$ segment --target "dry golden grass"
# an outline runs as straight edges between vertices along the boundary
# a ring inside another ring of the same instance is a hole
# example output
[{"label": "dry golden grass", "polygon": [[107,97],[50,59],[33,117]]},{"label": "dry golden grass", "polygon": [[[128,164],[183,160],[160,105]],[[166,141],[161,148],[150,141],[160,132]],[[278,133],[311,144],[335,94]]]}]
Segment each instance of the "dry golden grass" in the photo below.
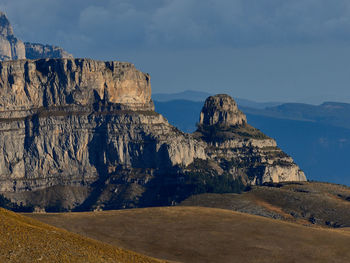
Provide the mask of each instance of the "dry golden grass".
[{"label": "dry golden grass", "polygon": [[253,186],[250,191],[239,194],[204,194],[192,196],[181,203],[181,205],[192,206],[212,207],[226,209],[264,216],[272,218],[276,218],[308,225],[312,224],[327,227],[341,228],[350,227],[350,188],[344,186],[326,183],[312,182],[290,182],[266,186]]},{"label": "dry golden grass", "polygon": [[132,249],[140,253],[163,259],[185,262],[270,262],[315,262],[319,263],[340,262],[350,262],[350,232],[330,229],[308,227],[297,224],[215,208],[191,207],[165,207],[161,208],[152,208],[83,213],[43,214],[33,214],[29,216],[50,224],[108,243],[127,249]]},{"label": "dry golden grass", "polygon": [[94,262],[161,262],[154,259],[141,255],[111,246],[107,244],[71,233],[65,230],[50,226],[38,221],[0,208],[0,262]]}]

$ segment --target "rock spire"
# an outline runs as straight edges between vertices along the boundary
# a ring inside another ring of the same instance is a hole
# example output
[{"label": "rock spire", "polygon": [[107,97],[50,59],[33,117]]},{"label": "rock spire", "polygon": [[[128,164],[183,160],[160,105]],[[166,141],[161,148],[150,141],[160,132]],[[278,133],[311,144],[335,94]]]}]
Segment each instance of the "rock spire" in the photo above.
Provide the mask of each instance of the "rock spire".
[{"label": "rock spire", "polygon": [[28,42],[24,43],[14,35],[14,32],[10,22],[5,13],[0,11],[0,61],[26,59],[54,58],[72,58],[73,56],[59,47],[49,45],[45,45],[34,43],[30,43]]},{"label": "rock spire", "polygon": [[211,96],[207,98],[201,112],[200,117],[200,125],[211,126],[215,125],[224,126],[231,126],[242,125],[247,123],[246,117],[238,108],[236,103],[233,98],[228,95],[224,94],[218,94],[220,95]]}]

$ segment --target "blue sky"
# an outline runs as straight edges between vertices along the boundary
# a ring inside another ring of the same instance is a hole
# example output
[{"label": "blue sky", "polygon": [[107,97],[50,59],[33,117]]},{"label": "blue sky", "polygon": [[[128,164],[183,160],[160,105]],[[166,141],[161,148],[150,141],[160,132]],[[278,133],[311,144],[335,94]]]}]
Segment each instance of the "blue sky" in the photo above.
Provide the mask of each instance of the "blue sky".
[{"label": "blue sky", "polygon": [[140,69],[151,74],[153,92],[175,92],[189,89],[217,93],[228,93],[234,96],[260,101],[291,101],[315,103],[332,100],[350,102],[350,3],[346,0],[209,0],[89,0],[1,0],[0,9],[7,14],[15,30],[15,34],[23,40],[60,45],[77,57],[87,57],[104,60],[114,60],[131,61]]}]

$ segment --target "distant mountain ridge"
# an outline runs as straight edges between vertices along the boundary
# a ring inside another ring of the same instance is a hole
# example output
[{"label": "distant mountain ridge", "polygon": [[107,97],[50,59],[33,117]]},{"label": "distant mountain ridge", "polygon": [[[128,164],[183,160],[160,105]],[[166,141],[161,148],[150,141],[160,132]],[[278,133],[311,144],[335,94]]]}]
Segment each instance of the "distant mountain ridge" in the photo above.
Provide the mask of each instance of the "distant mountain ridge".
[{"label": "distant mountain ridge", "polygon": [[46,45],[38,43],[33,43],[25,42],[26,58],[27,59],[32,59],[53,58],[73,58],[73,55],[70,54],[60,47],[52,45]]},{"label": "distant mountain ridge", "polygon": [[[198,102],[199,101],[204,102],[206,98],[212,95],[214,95],[213,94],[205,92],[192,90],[186,90],[181,92],[175,93],[156,93],[152,95],[153,100],[160,102],[164,102],[176,100],[186,100]],[[267,107],[271,107],[283,104],[283,102],[258,102],[251,100],[234,97],[235,100],[239,106],[240,107],[249,107],[259,109],[263,109]]]},{"label": "distant mountain ridge", "polygon": [[[350,173],[347,167],[347,160],[350,155],[350,145],[349,112],[350,104],[333,102],[326,102],[318,106],[305,104],[290,103],[264,109],[259,109],[239,106],[247,116],[248,122],[279,142],[279,146],[296,160],[296,161],[307,174],[309,179],[336,183],[350,185]],[[198,117],[201,107],[201,102],[185,100],[172,100],[174,101],[162,102],[155,101],[155,107],[156,111],[164,115],[169,121],[173,125],[186,132],[193,132],[196,128],[194,123],[198,122]]]},{"label": "distant mountain ridge", "polygon": [[212,95],[214,95],[213,94],[205,92],[190,90],[186,90],[181,92],[175,93],[156,93],[152,95],[153,100],[155,100],[161,102],[169,101],[174,100],[182,100],[199,101],[204,102],[206,98]]},{"label": "distant mountain ridge", "polygon": [[[350,128],[350,103],[326,101],[319,105],[315,105],[303,103],[268,102],[258,102],[251,100],[239,98],[234,98],[239,107],[243,109],[245,113],[275,118],[304,121],[316,122],[339,127]],[[156,93],[152,95],[153,100],[157,102],[158,106],[163,104],[161,103],[168,102],[173,105],[176,101],[184,106],[185,101],[200,102],[204,102],[206,98],[212,95],[212,94],[205,92],[190,90],[176,93]]]},{"label": "distant mountain ridge", "polygon": [[325,102],[319,105],[314,105],[298,103],[286,103],[273,107],[266,107],[265,109],[261,110],[252,109],[247,107],[243,107],[246,113],[255,114],[268,117],[296,120],[315,122],[326,124],[334,126],[346,128],[350,129],[350,104],[346,103],[332,102]]},{"label": "distant mountain ridge", "polygon": [[56,46],[33,43],[26,42],[24,43],[14,35],[13,29],[7,17],[4,13],[0,11],[0,61],[12,60],[23,59],[30,59],[53,58],[73,58],[73,56],[61,48]]},{"label": "distant mountain ridge", "polygon": [[[315,105],[303,103],[293,103],[271,102],[257,102],[244,99],[236,98],[237,103],[242,110],[247,114],[257,115],[267,117],[283,119],[320,123],[328,125],[350,129],[350,104],[348,103],[327,101],[319,105]],[[210,96],[209,93],[193,91],[188,90],[188,91],[170,94],[157,94],[153,95],[153,98],[160,109],[165,109],[162,105],[171,105],[176,108],[175,104],[181,105],[183,107],[194,107],[194,104],[185,102],[202,102],[204,101],[203,97],[207,95]],[[193,129],[189,127],[184,130],[190,130]]]}]

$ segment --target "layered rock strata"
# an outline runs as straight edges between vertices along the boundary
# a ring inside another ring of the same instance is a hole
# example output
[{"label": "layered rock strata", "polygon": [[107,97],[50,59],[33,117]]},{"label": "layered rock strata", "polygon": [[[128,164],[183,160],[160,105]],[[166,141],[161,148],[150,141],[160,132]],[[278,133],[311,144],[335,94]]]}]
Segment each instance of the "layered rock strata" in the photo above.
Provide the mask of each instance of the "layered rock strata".
[{"label": "layered rock strata", "polygon": [[15,37],[14,34],[12,27],[5,14],[1,12],[0,13],[0,60],[25,59],[23,58],[27,57],[25,55],[25,46],[23,42]]},{"label": "layered rock strata", "polygon": [[230,170],[233,175],[240,176],[246,183],[253,184],[262,184],[268,182],[297,181],[306,181],[305,175],[289,156],[277,147],[277,143],[272,139],[267,136],[247,123],[246,117],[238,108],[234,100],[229,96],[221,93],[220,95],[212,96],[207,99],[201,112],[198,128],[194,135],[203,140],[209,145],[206,152],[209,159],[213,160],[222,167],[225,167],[226,170]]},{"label": "layered rock strata", "polygon": [[44,59],[40,60],[31,60],[7,61],[0,64],[0,92],[6,96],[0,96],[0,117],[5,118],[11,113],[11,117],[23,117],[27,115],[27,111],[44,107],[46,108],[75,106],[80,107],[91,106],[97,102],[119,104],[134,108],[138,105],[144,109],[146,105],[152,109],[150,80],[150,76],[139,71],[130,63],[93,61],[88,59]]},{"label": "layered rock strata", "polygon": [[274,141],[247,124],[244,114],[239,111],[233,99],[226,95],[220,95],[208,98],[202,111],[198,131],[193,134],[186,134],[171,126],[164,117],[155,112],[151,98],[150,75],[138,71],[131,63],[94,61],[86,59],[43,59],[31,61],[9,61],[0,63],[0,192],[15,203],[50,211],[104,209],[161,205],[168,205],[182,200],[192,194],[207,191],[233,191],[237,185],[254,184],[273,181],[305,180],[305,177],[293,160],[277,148]]}]

